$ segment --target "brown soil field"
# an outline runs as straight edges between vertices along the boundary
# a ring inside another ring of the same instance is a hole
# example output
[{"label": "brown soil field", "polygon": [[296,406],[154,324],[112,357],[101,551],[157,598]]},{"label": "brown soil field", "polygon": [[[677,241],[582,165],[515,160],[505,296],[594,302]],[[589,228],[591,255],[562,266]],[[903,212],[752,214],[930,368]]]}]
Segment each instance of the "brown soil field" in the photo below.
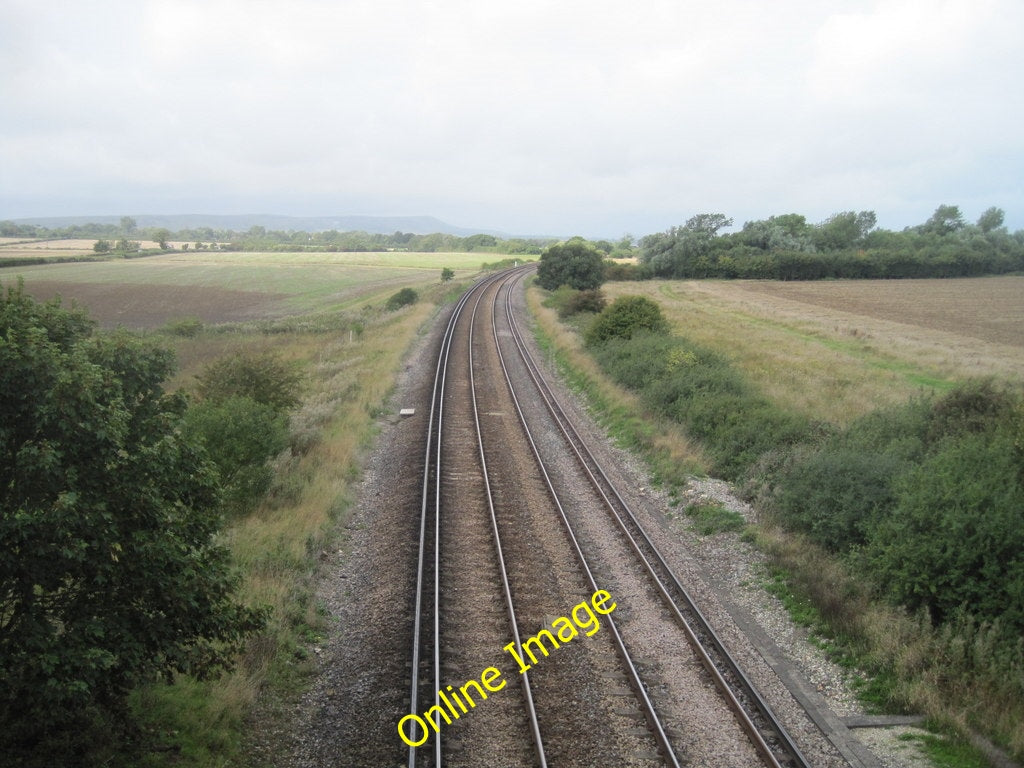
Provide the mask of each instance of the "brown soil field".
[{"label": "brown soil field", "polygon": [[991,342],[1024,348],[1024,276],[1005,276],[1001,277],[940,280],[887,280],[827,282],[745,282],[738,284],[745,290],[860,315],[950,332]]},{"label": "brown soil field", "polygon": [[239,322],[277,314],[275,305],[288,294],[223,289],[192,285],[166,285],[93,283],[33,280],[25,288],[26,293],[41,301],[60,296],[67,307],[73,303],[88,309],[90,316],[103,327],[155,328],[175,319],[193,316],[207,323]]}]

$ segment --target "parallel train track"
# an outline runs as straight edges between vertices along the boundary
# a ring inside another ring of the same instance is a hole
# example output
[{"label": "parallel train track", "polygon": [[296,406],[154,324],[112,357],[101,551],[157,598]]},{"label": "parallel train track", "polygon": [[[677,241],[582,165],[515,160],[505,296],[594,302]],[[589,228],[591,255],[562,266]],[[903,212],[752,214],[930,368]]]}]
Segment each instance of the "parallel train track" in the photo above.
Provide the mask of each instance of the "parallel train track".
[{"label": "parallel train track", "polygon": [[[466,292],[454,309],[444,333],[436,365],[428,423],[420,509],[419,548],[409,696],[411,714],[440,704],[446,648],[456,641],[445,637],[445,547],[445,529],[447,514],[443,480],[450,458],[445,451],[453,395],[456,357],[468,353],[468,373],[477,458],[508,626],[507,632],[518,649],[521,643],[516,595],[502,543],[502,529],[490,473],[478,397],[474,351],[483,342],[495,347],[504,381],[517,413],[521,430],[562,524],[571,550],[590,586],[597,591],[598,583],[555,480],[550,476],[522,408],[522,399],[544,402],[556,431],[582,469],[644,571],[765,765],[775,768],[803,768],[808,762],[722,643],[575,428],[527,347],[511,307],[511,290],[531,269],[522,268],[486,278]],[[664,765],[678,766],[688,761],[663,724],[643,677],[611,615],[604,617],[626,676]],[[521,676],[522,703],[534,764],[548,766],[545,719],[552,716],[535,703],[528,672]],[[439,766],[446,764],[446,733],[438,715],[434,715],[438,727],[428,744],[408,749],[408,767]],[[523,394],[505,354],[515,354],[528,371],[531,388]],[[476,325],[483,321],[490,329],[486,339],[476,334]]]}]

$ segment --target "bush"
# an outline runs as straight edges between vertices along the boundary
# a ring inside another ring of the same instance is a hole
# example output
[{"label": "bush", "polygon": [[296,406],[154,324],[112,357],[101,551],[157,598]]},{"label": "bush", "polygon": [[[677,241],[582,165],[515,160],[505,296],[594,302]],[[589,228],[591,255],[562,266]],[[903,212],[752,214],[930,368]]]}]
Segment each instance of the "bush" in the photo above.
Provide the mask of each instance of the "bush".
[{"label": "bush", "polygon": [[301,374],[273,354],[238,354],[220,359],[207,367],[199,377],[197,392],[203,400],[221,401],[234,397],[244,397],[279,411],[286,411],[298,404]]},{"label": "bush", "polygon": [[606,307],[606,300],[604,294],[599,290],[587,290],[581,291],[564,285],[551,292],[549,296],[543,301],[544,305],[555,309],[562,320],[584,312],[599,313]]},{"label": "bush", "polygon": [[888,595],[910,609],[925,607],[937,623],[947,619],[963,605],[972,615],[989,620],[999,619],[1005,628],[1020,635],[1024,630],[1024,494],[1011,429],[999,428],[993,432],[968,434],[948,441],[918,466],[899,479],[895,485],[896,504],[871,535],[867,555]]},{"label": "bush", "polygon": [[197,317],[190,316],[168,322],[164,327],[165,331],[170,334],[188,338],[195,338],[203,331],[204,327],[202,320]]},{"label": "bush", "polygon": [[266,462],[288,446],[287,418],[270,405],[263,404],[245,396],[232,396],[222,400],[208,400],[192,406],[186,414],[182,430],[186,438],[203,442],[219,472],[226,510],[234,514],[246,513],[268,489],[274,476]]},{"label": "bush", "polygon": [[613,338],[630,339],[633,335],[643,331],[658,334],[667,333],[668,325],[657,303],[645,297],[639,296],[624,296],[617,299],[600,314],[588,330],[586,338],[588,344],[596,345]]},{"label": "bush", "polygon": [[619,281],[635,281],[645,279],[650,276],[643,266],[635,263],[624,263],[615,261],[611,259],[604,260],[604,278],[606,282]]},{"label": "bush", "polygon": [[883,453],[865,453],[851,448],[835,447],[830,449],[814,450],[793,463],[779,480],[779,490],[775,502],[775,509],[781,521],[788,527],[806,532],[812,540],[833,552],[844,552],[852,547],[864,544],[879,517],[886,513],[894,500],[893,481],[907,466],[894,455]]},{"label": "bush", "polygon": [[385,304],[386,311],[395,311],[405,306],[415,304],[418,300],[418,295],[416,291],[410,288],[403,288],[388,298]]},{"label": "bush", "polygon": [[576,292],[573,296],[571,296],[559,313],[562,318],[585,312],[596,314],[602,312],[605,308],[607,303],[604,294],[599,290],[584,290]]},{"label": "bush", "polygon": [[645,402],[657,412],[683,425],[688,435],[703,442],[716,472],[728,479],[736,479],[767,451],[795,444],[807,438],[812,426],[804,419],[778,409],[759,396],[725,358],[681,339],[643,331],[631,338],[612,337],[596,348],[595,355],[601,365],[618,383],[640,392]]}]

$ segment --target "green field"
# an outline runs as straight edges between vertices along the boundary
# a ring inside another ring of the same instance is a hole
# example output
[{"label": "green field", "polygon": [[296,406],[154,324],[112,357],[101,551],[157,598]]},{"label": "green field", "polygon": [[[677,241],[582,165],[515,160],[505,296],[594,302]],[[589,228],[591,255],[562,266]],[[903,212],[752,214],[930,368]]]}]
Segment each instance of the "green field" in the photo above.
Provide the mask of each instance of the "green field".
[{"label": "green field", "polygon": [[453,269],[458,280],[476,273],[492,255],[475,253],[289,253],[174,252],[135,259],[31,266],[0,269],[0,284],[13,283],[20,275],[29,293],[42,300],[57,295],[86,307],[102,325],[153,328],[177,317],[194,316],[211,323],[278,317],[299,313],[339,311],[378,301],[400,288],[439,282],[441,268]]}]

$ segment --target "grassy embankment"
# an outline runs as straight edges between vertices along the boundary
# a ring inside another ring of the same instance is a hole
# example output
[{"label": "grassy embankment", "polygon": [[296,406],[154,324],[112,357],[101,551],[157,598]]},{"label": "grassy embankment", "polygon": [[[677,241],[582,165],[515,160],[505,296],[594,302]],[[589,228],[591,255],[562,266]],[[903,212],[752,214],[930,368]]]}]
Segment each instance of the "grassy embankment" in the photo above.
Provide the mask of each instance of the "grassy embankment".
[{"label": "grassy embankment", "polygon": [[[641,293],[659,301],[679,335],[721,354],[697,361],[691,349],[648,344],[645,353],[602,350],[605,364],[618,365],[619,378],[632,384],[658,372],[651,355],[674,355],[668,366],[704,366],[686,382],[677,376],[643,392],[645,407],[681,416],[699,430],[710,425],[704,447],[709,462],[741,475],[730,455],[732,444],[760,442],[769,449],[793,436],[838,433],[881,405],[896,406],[925,391],[948,392],[961,379],[983,373],[1019,383],[1024,350],[1001,344],[1007,327],[984,329],[984,313],[993,313],[993,294],[1017,295],[1002,282],[969,282],[940,287],[959,292],[959,306],[946,301],[936,312],[958,313],[960,336],[935,331],[924,317],[912,325],[885,320],[882,311],[840,313],[827,305],[834,297],[814,296],[824,307],[774,296],[769,284],[681,283],[611,284],[605,287],[610,296]],[[1022,744],[1019,651],[1015,655],[989,631],[949,626],[935,630],[919,618],[869,600],[867,592],[838,560],[804,538],[767,526],[751,533],[776,564],[775,585],[793,605],[802,603],[804,613],[852,663],[866,665],[879,674],[869,693],[882,701],[926,713],[938,724],[983,730],[1019,753]],[[599,390],[598,407],[628,422],[640,401],[631,394],[633,406],[607,397],[608,385],[578,340],[533,293],[530,302],[540,318],[541,331],[586,390]],[[907,296],[908,285],[901,286],[903,302],[927,301],[939,284],[916,285],[918,296]],[[1019,301],[997,316],[1021,322]],[[692,385],[718,394],[692,400]],[[981,306],[979,323],[970,324],[970,309]],[[655,455],[656,475],[671,480]],[[632,447],[647,448],[645,441],[632,441]]]},{"label": "grassy embankment", "polygon": [[[145,330],[176,350],[180,370],[168,388],[194,389],[196,375],[215,359],[238,353],[272,353],[303,371],[302,401],[290,417],[290,449],[275,460],[275,478],[267,498],[251,514],[230,521],[224,535],[242,575],[240,599],[271,608],[269,627],[249,644],[234,673],[205,683],[181,677],[170,687],[158,682],[137,692],[132,706],[145,735],[141,749],[112,756],[109,765],[149,767],[246,765],[252,757],[243,754],[246,723],[258,696],[269,713],[302,688],[308,668],[309,645],[328,629],[313,597],[318,562],[324,552],[345,548],[344,525],[352,500],[351,487],[359,472],[360,455],[370,444],[405,351],[434,315],[440,302],[451,300],[466,283],[439,283],[441,267],[452,267],[461,279],[480,269],[480,254],[271,254],[196,253],[154,257],[150,259],[26,268],[0,274],[5,281],[23,275],[27,291],[45,296],[57,287],[64,297],[78,296],[106,324],[122,323]],[[383,312],[385,298],[407,285],[420,291],[420,302],[396,312]],[[240,299],[252,320],[223,323],[224,305]],[[154,291],[175,297],[171,309],[151,301]]]}]

